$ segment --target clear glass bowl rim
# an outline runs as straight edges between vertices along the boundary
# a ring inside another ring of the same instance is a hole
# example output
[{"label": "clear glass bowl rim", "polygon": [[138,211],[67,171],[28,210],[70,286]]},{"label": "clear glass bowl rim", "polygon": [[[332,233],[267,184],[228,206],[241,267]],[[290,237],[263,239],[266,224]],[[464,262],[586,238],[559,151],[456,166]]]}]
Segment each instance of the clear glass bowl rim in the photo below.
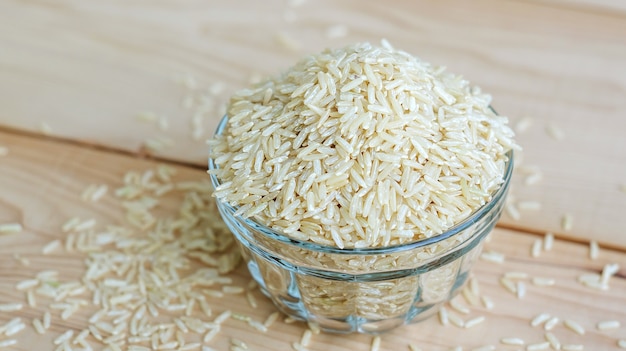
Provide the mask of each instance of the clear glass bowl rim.
[{"label": "clear glass bowl rim", "polygon": [[[402,252],[417,249],[438,243],[464,231],[480,220],[483,216],[489,213],[506,195],[509,186],[513,171],[513,149],[507,152],[507,158],[505,171],[502,184],[494,193],[491,200],[473,212],[465,219],[442,233],[432,237],[403,244],[391,246],[367,248],[345,248],[341,249],[337,247],[322,245],[306,241],[295,239],[282,234],[258,222],[251,218],[244,218],[237,215],[237,219],[244,222],[252,228],[262,233],[270,238],[298,248],[314,251],[344,255],[378,255]],[[225,115],[218,124],[214,136],[221,135],[226,127],[229,116]],[[230,213],[236,212],[236,208],[216,197],[216,201],[227,208]],[[209,173],[212,184],[215,189],[221,184],[214,173]],[[209,157],[208,162],[209,170],[213,170],[217,168],[212,157]],[[472,240],[472,236],[466,240]]]}]

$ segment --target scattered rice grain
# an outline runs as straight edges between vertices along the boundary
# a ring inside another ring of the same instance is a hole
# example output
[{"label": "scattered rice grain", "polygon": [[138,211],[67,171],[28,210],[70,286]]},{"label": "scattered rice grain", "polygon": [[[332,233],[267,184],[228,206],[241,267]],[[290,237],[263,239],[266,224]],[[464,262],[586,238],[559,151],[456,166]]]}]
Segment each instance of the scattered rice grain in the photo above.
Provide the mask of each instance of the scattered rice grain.
[{"label": "scattered rice grain", "polygon": [[370,351],[379,351],[381,343],[381,339],[380,336],[374,336],[371,342]]},{"label": "scattered rice grain", "polygon": [[11,346],[17,345],[18,341],[15,339],[6,339],[0,341],[0,348],[3,348]]},{"label": "scattered rice grain", "polygon": [[483,295],[482,297],[481,295],[481,301],[483,305],[487,310],[491,310],[494,308],[494,304],[492,300],[492,299],[487,296]]},{"label": "scattered rice grain", "polygon": [[540,286],[552,286],[556,284],[556,283],[555,279],[551,278],[537,277],[533,277],[532,280],[533,285]]},{"label": "scattered rice grain", "polygon": [[503,287],[510,292],[515,295],[517,295],[517,288],[514,282],[511,280],[505,277],[501,277],[499,281],[501,286]]},{"label": "scattered rice grain", "polygon": [[45,329],[46,329],[50,328],[51,320],[51,315],[49,311],[46,311],[43,316],[43,318],[42,322]]},{"label": "scattered rice grain", "polygon": [[481,254],[481,259],[487,261],[495,263],[502,263],[506,260],[504,254],[498,252],[492,251],[486,251]]},{"label": "scattered rice grain", "polygon": [[441,325],[445,326],[449,325],[448,313],[446,308],[442,306],[439,310],[438,312],[439,320],[441,324]]},{"label": "scattered rice grain", "polygon": [[537,343],[528,345],[526,348],[526,351],[535,351],[546,350],[550,348],[550,343],[546,341],[546,342]]},{"label": "scattered rice grain", "polygon": [[504,273],[504,277],[510,279],[526,279],[528,278],[528,274],[524,272],[515,272],[511,271],[513,272],[508,272]]},{"label": "scattered rice grain", "polygon": [[546,321],[546,322],[544,325],[544,330],[548,331],[551,330],[559,323],[560,319],[557,317],[553,317]]},{"label": "scattered rice grain", "polygon": [[312,335],[312,334],[311,330],[307,329],[303,332],[303,333],[300,340],[300,344],[306,347],[307,346],[309,346]]},{"label": "scattered rice grain", "polygon": [[62,334],[56,338],[55,338],[53,342],[55,345],[59,345],[65,342],[70,340],[74,334],[74,331],[72,330],[68,330]]},{"label": "scattered rice grain", "polygon": [[550,314],[546,313],[541,313],[533,318],[530,323],[532,325],[531,326],[535,327],[540,325],[547,321],[547,320],[551,318]]},{"label": "scattered rice grain", "polygon": [[559,350],[561,349],[561,345],[560,341],[554,334],[550,332],[546,332],[545,335],[546,340],[549,342],[553,350]]},{"label": "scattered rice grain", "polygon": [[571,230],[573,226],[573,216],[570,214],[565,214],[562,216],[561,223],[561,229],[567,232],[571,231]]},{"label": "scattered rice grain", "polygon": [[521,210],[522,211],[537,211],[541,210],[542,206],[541,202],[535,201],[521,201],[517,203],[517,209]]},{"label": "scattered rice grain", "polygon": [[245,350],[249,349],[246,343],[236,338],[230,338],[230,345],[238,347]]},{"label": "scattered rice grain", "polygon": [[514,128],[516,132],[517,133],[521,134],[527,131],[532,125],[534,121],[533,117],[526,116],[517,121]]},{"label": "scattered rice grain", "polygon": [[604,331],[605,330],[616,329],[620,327],[621,325],[620,321],[614,320],[606,320],[608,321],[604,321],[598,322],[596,326],[598,330]]},{"label": "scattered rice grain", "polygon": [[21,303],[3,303],[5,304],[0,304],[0,312],[12,312],[21,310],[23,308],[23,304]]},{"label": "scattered rice grain", "polygon": [[496,350],[496,347],[492,345],[483,345],[485,346],[476,347],[478,348],[474,348],[470,351],[492,351]]},{"label": "scattered rice grain", "polygon": [[23,226],[19,223],[3,223],[5,224],[0,224],[0,234],[7,234],[18,233],[23,231]]},{"label": "scattered rice grain", "polygon": [[48,136],[52,134],[52,129],[50,125],[47,122],[43,121],[40,124],[40,130],[44,135]]},{"label": "scattered rice grain", "polygon": [[598,258],[599,254],[599,246],[597,241],[595,240],[591,240],[589,246],[589,255],[590,259],[594,260]]},{"label": "scattered rice grain", "polygon": [[471,328],[485,321],[486,320],[485,316],[479,316],[468,320],[464,323],[464,327],[467,328]]},{"label": "scattered rice grain", "polygon": [[42,249],[42,253],[45,255],[52,253],[55,250],[61,247],[61,243],[60,240],[56,239],[58,240],[54,240],[45,245]]},{"label": "scattered rice grain", "polygon": [[532,247],[531,248],[531,256],[535,258],[540,256],[543,244],[542,245],[542,240],[538,239],[536,239],[533,243]]},{"label": "scattered rice grain", "polygon": [[520,346],[525,344],[524,340],[520,338],[516,337],[506,337],[508,338],[504,338],[500,339],[500,343],[504,344],[505,345],[516,345]]},{"label": "scattered rice grain", "polygon": [[39,319],[35,318],[32,322],[34,328],[36,332],[40,334],[44,334],[46,331],[46,327],[45,329],[42,323]]},{"label": "scattered rice grain", "polygon": [[545,234],[543,241],[543,249],[544,251],[548,251],[552,250],[554,241],[554,234],[550,232],[549,232]]},{"label": "scattered rice grain", "polygon": [[575,321],[570,319],[567,319],[563,321],[563,323],[567,328],[580,335],[584,335],[585,333],[585,329],[579,323]]},{"label": "scattered rice grain", "polygon": [[276,311],[276,312],[271,313],[264,322],[263,324],[268,328],[271,327],[278,318],[280,316],[280,312]]},{"label": "scattered rice grain", "polygon": [[29,289],[36,287],[39,283],[39,280],[37,279],[27,279],[29,280],[25,280],[18,282],[18,283],[15,287],[16,289],[21,291]]},{"label": "scattered rice grain", "polygon": [[334,25],[327,28],[325,32],[327,38],[330,39],[334,39],[344,37],[348,34],[348,27],[344,25],[338,24],[339,25]]},{"label": "scattered rice grain", "polygon": [[521,219],[521,215],[516,205],[510,202],[506,204],[505,208],[506,212],[513,220],[518,221]]},{"label": "scattered rice grain", "polygon": [[471,312],[470,309],[460,303],[458,299],[452,299],[449,303],[450,307],[451,307],[458,312],[464,314],[468,314]]},{"label": "scattered rice grain", "polygon": [[549,136],[553,139],[557,141],[561,141],[565,138],[565,134],[563,130],[558,127],[554,124],[553,123],[549,123],[546,127],[546,131]]}]

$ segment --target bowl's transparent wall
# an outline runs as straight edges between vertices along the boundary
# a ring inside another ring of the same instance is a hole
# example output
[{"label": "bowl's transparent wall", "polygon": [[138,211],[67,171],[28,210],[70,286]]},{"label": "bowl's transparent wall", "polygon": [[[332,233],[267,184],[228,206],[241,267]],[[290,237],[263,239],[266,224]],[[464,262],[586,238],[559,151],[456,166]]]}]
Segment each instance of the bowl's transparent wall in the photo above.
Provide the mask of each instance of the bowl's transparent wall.
[{"label": "bowl's transparent wall", "polygon": [[240,242],[248,268],[267,296],[285,313],[293,317],[310,321],[327,331],[377,333],[408,323],[421,320],[435,313],[440,305],[455,295],[465,282],[470,268],[479,255],[484,238],[491,232],[502,211],[505,194],[500,195],[487,205],[488,210],[457,233],[442,240],[427,241],[419,245],[407,245],[381,250],[342,250],[302,244],[279,236],[254,222],[233,217],[234,209],[218,201],[218,206],[225,221]]}]

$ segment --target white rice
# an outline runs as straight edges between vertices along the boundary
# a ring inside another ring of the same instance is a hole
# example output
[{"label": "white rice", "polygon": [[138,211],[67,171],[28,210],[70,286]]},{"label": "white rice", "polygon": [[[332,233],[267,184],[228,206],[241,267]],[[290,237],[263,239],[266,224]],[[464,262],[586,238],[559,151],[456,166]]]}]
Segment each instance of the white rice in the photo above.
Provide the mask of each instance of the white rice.
[{"label": "white rice", "polygon": [[471,349],[471,351],[492,351],[496,350],[496,347],[492,345],[485,345],[475,348]]},{"label": "white rice", "polygon": [[441,325],[445,326],[449,325],[448,312],[446,308],[445,307],[441,307],[438,312],[439,320],[441,324]]},{"label": "white rice", "polygon": [[597,329],[602,331],[607,330],[620,328],[621,324],[619,321],[615,320],[609,320],[605,321],[602,321],[597,323]]},{"label": "white rice", "polygon": [[21,310],[23,308],[23,304],[21,303],[3,303],[5,304],[0,304],[0,312],[12,312]]},{"label": "white rice", "polygon": [[544,329],[547,331],[551,330],[559,323],[560,319],[557,317],[551,317],[549,320],[548,319],[544,325]]},{"label": "white rice", "polygon": [[574,218],[571,214],[565,214],[562,216],[561,223],[561,228],[567,232],[572,230]]},{"label": "white rice", "polygon": [[536,239],[531,247],[531,256],[535,258],[540,256],[542,250],[542,246],[543,246],[542,242],[540,239]]},{"label": "white rice", "polygon": [[4,224],[0,224],[0,234],[5,234],[18,233],[23,231],[23,226],[19,223],[2,223]]},{"label": "white rice", "polygon": [[541,313],[533,318],[530,323],[532,325],[531,326],[535,327],[540,325],[547,321],[547,320],[551,318],[551,317],[549,314],[545,313]]},{"label": "white rice", "polygon": [[532,281],[533,285],[542,286],[551,286],[555,284],[556,284],[556,280],[552,279],[554,278],[533,277]]},{"label": "white rice", "polygon": [[599,255],[599,246],[597,241],[595,240],[591,240],[589,246],[589,258],[593,260],[597,259]]},{"label": "white rice", "polygon": [[525,344],[524,340],[520,338],[516,337],[506,337],[508,338],[504,338],[500,339],[500,343],[504,344],[505,345],[515,345],[520,346]]},{"label": "white rice", "polygon": [[481,301],[483,305],[487,310],[491,310],[494,308],[494,304],[492,300],[487,296],[483,295],[482,297],[481,295]]},{"label": "white rice", "polygon": [[553,139],[557,141],[561,141],[565,138],[565,134],[564,131],[553,123],[549,123],[546,127],[546,131],[549,136]]},{"label": "white rice", "polygon": [[543,241],[543,249],[544,251],[548,251],[552,250],[553,245],[554,241],[554,234],[550,232],[549,232],[545,234]]},{"label": "white rice", "polygon": [[348,33],[348,27],[344,25],[338,24],[339,25],[334,25],[327,28],[325,32],[327,38],[332,39],[340,38],[345,37]]},{"label": "white rice", "polygon": [[[489,109],[489,96],[473,93],[468,82],[400,51],[392,49],[388,43],[380,47],[358,44],[337,50],[329,50],[303,59],[282,76],[269,79],[235,94],[230,101],[226,131],[210,142],[211,154],[219,169],[212,171],[222,184],[215,191],[216,198],[240,207],[240,214],[252,217],[271,228],[290,234],[302,226],[304,220],[319,224],[313,232],[298,232],[312,242],[318,237],[332,241],[337,247],[373,247],[399,244],[439,234],[488,201],[492,192],[501,184],[507,152],[515,146],[505,118],[497,116]],[[418,192],[410,196],[411,201],[404,203],[410,184],[400,181],[403,172],[420,176],[424,191],[441,193],[455,202],[431,202],[430,197]],[[365,204],[364,200],[371,196],[375,203],[389,204],[391,188],[397,189],[396,204],[385,213]],[[351,203],[350,210],[340,216],[317,216],[318,208],[338,208]],[[420,218],[427,213],[435,214],[420,227],[404,219],[413,216]],[[315,163],[320,159],[335,156],[345,161],[334,164]],[[363,160],[373,161],[379,171],[388,168],[389,172],[375,173]],[[395,215],[403,204],[408,205],[408,213],[400,219]],[[263,150],[262,167],[248,167],[258,163],[256,150]],[[460,162],[452,162],[454,154],[463,154]],[[341,200],[332,194],[334,189],[342,193]],[[308,191],[313,190],[313,199],[305,199]],[[288,172],[289,179],[284,178],[282,168]],[[268,88],[274,93],[266,99]],[[275,203],[276,209],[268,205],[269,201]],[[374,232],[385,235],[367,235]],[[445,168],[438,164],[445,161]],[[488,137],[490,132],[497,138]]]},{"label": "white rice", "polygon": [[373,337],[370,348],[370,351],[378,351],[380,350],[381,340],[380,336],[377,336]]},{"label": "white rice", "polygon": [[563,321],[564,324],[567,328],[580,335],[584,335],[585,334],[585,330],[584,327],[577,322],[569,319],[567,319]]},{"label": "white rice", "polygon": [[552,349],[556,350],[560,350],[561,348],[561,344],[559,339],[554,334],[550,332],[546,332],[545,335],[546,340],[550,343]]},{"label": "white rice", "polygon": [[526,351],[535,351],[546,350],[550,348],[550,343],[546,341],[547,342],[545,342],[530,344],[526,347]]},{"label": "white rice", "polygon": [[464,326],[466,328],[471,328],[477,325],[482,323],[486,320],[485,316],[479,316],[465,321]]}]

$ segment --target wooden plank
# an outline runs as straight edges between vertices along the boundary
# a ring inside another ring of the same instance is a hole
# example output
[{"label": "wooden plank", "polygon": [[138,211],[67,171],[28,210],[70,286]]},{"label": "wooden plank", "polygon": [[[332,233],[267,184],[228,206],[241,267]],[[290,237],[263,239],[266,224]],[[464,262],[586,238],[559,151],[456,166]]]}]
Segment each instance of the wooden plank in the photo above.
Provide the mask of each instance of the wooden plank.
[{"label": "wooden plank", "polygon": [[[626,206],[626,197],[618,189],[626,180],[623,132],[626,122],[622,117],[626,87],[626,17],[621,3],[605,1],[472,1],[373,2],[341,1],[292,2],[274,1],[255,2],[242,6],[236,2],[185,0],[173,6],[167,2],[87,1],[64,0],[56,2],[7,0],[0,3],[0,125],[141,153],[143,144],[164,147],[155,153],[165,158],[206,165],[206,150],[203,139],[213,131],[228,95],[259,74],[273,74],[289,66],[298,56],[359,40],[377,41],[384,36],[398,47],[459,72],[494,95],[494,105],[501,114],[509,115],[514,123],[526,115],[535,121],[528,131],[519,135],[525,165],[538,166],[544,177],[535,187],[522,186],[523,175],[515,183],[518,200],[540,200],[544,206],[539,213],[522,213],[522,220],[503,219],[508,226],[537,232],[554,230],[561,236],[585,241],[592,237],[604,243],[626,249],[626,237],[622,235],[626,217],[619,215]],[[147,112],[167,120],[167,126],[138,120],[136,115]],[[575,219],[570,233],[559,229],[562,214],[571,213]],[[563,141],[552,140],[545,131],[550,124],[564,130]],[[331,38],[326,31],[337,24],[348,30],[345,37]],[[203,132],[194,139],[191,132],[194,118]],[[289,50],[280,40],[301,45],[298,50]]]},{"label": "wooden plank", "polygon": [[[129,170],[144,170],[156,167],[155,162],[112,153],[0,132],[0,138],[9,148],[9,154],[0,159],[0,223],[19,222],[24,226],[24,232],[0,235],[0,304],[18,302],[26,306],[20,311],[0,313],[0,326],[12,318],[19,317],[27,324],[27,328],[15,336],[20,343],[11,350],[52,349],[52,340],[68,329],[79,331],[86,327],[88,317],[98,308],[90,304],[65,321],[60,319],[58,311],[54,313],[51,329],[44,335],[36,334],[30,325],[32,318],[40,318],[51,301],[39,297],[37,307],[29,307],[26,303],[24,293],[15,289],[17,282],[31,278],[43,270],[59,270],[62,279],[73,280],[80,278],[85,271],[83,254],[58,250],[48,255],[41,254],[42,246],[54,239],[66,239],[60,228],[67,219],[75,215],[97,219],[100,225],[126,225],[119,202],[110,192],[122,184],[121,178]],[[459,329],[453,326],[444,327],[434,318],[419,324],[403,327],[383,336],[381,350],[405,350],[410,342],[426,350],[445,350],[461,345],[468,349],[487,344],[497,345],[497,349],[515,349],[498,344],[501,337],[520,337],[530,343],[543,341],[544,330],[529,326],[529,320],[539,313],[546,312],[562,319],[574,319],[588,331],[584,336],[575,335],[560,324],[552,331],[564,343],[583,343],[587,349],[617,350],[617,338],[626,338],[626,326],[602,332],[595,329],[595,323],[604,320],[618,320],[626,325],[626,311],[618,306],[626,306],[626,283],[624,267],[626,253],[602,249],[597,260],[589,260],[586,245],[557,240],[552,250],[544,252],[537,258],[530,257],[530,247],[539,236],[498,228],[486,248],[506,256],[502,265],[479,260],[473,273],[480,283],[481,294],[490,297],[496,306],[492,310],[474,306],[464,319],[485,315],[487,321],[470,329]],[[226,322],[220,334],[209,344],[216,349],[227,349],[231,338],[241,339],[249,345],[251,350],[289,350],[291,343],[299,340],[306,327],[302,323],[286,324],[281,319],[266,333],[257,332],[242,321],[232,319]],[[256,290],[257,309],[250,308],[243,295],[227,295],[221,299],[207,298],[216,315],[227,309],[250,316],[262,322],[275,308]],[[368,350],[372,337],[364,335],[341,335],[322,334],[313,336],[309,350]],[[605,291],[590,289],[577,282],[578,275],[600,271],[606,263],[622,263],[621,269],[610,282],[610,289]],[[498,280],[504,273],[513,271],[528,273],[526,297],[519,299],[499,285]],[[89,184],[107,184],[111,191],[98,202],[84,202],[79,195]],[[196,180],[207,177],[203,171],[175,165],[180,180]],[[243,266],[230,275],[234,285],[246,286],[250,278]],[[529,281],[532,277],[555,278],[556,285],[548,287],[533,286]],[[163,217],[178,211],[175,197],[161,204]],[[185,336],[190,342],[201,337],[190,331]],[[13,254],[30,260],[26,267]],[[89,300],[90,296],[78,296]]]}]

